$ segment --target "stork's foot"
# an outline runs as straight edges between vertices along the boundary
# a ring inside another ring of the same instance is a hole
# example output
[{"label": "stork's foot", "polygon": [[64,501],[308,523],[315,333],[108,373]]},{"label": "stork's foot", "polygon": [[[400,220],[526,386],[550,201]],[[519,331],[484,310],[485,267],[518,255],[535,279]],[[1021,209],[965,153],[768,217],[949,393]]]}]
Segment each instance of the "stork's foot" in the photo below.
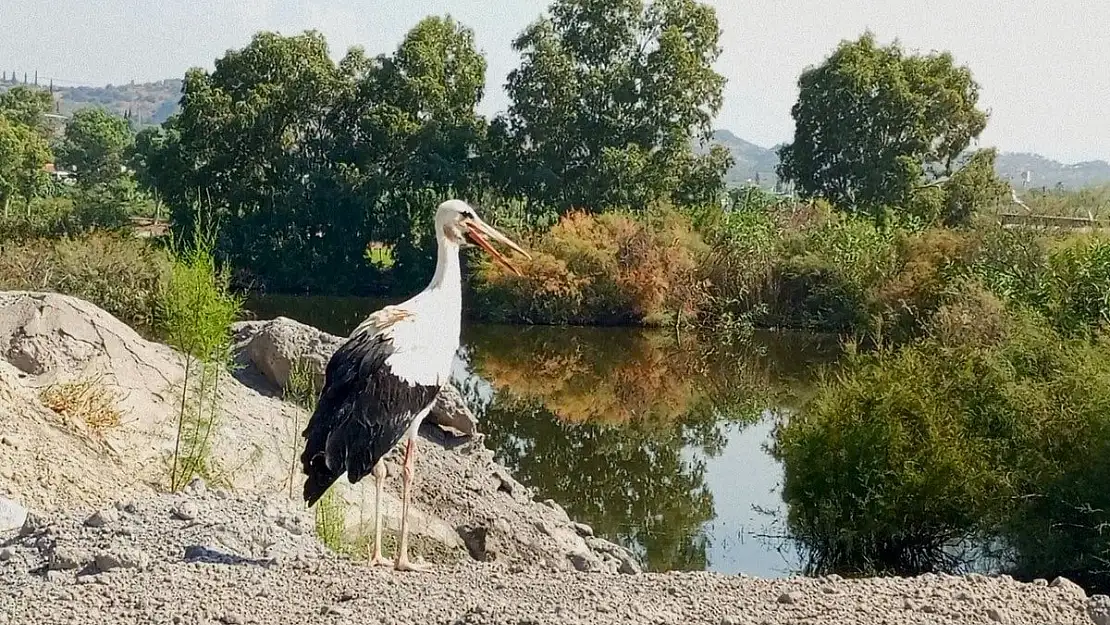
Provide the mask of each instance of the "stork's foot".
[{"label": "stork's foot", "polygon": [[395,561],[394,567],[397,571],[420,572],[429,572],[433,568],[431,564],[424,562],[412,562],[406,557],[402,556]]},{"label": "stork's foot", "polygon": [[372,567],[380,567],[389,566],[393,565],[393,562],[387,559],[379,553],[370,557],[368,561],[368,565]]}]

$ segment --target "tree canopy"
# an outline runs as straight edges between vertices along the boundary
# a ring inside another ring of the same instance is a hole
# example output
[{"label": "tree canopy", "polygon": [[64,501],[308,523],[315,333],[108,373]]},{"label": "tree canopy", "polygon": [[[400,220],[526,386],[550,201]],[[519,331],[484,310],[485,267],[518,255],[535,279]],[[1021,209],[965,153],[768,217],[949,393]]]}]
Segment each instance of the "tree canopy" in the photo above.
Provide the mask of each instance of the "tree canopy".
[{"label": "tree canopy", "polygon": [[958,159],[985,128],[988,115],[978,108],[979,88],[967,67],[957,66],[949,52],[909,56],[896,43],[880,47],[869,31],[857,40],[842,43],[821,66],[805,70],[799,80],[799,99],[791,110],[796,125],[794,141],[780,149],[779,176],[794,181],[803,196],[822,197],[843,209],[877,215],[889,207],[912,207],[917,189],[941,176],[951,176]]},{"label": "tree canopy", "polygon": [[58,162],[63,165],[74,168],[83,188],[111,182],[120,178],[126,154],[134,139],[128,121],[101,108],[85,108],[76,111],[66,125],[63,137],[57,148]]},{"label": "tree canopy", "polygon": [[721,106],[725,79],[711,67],[720,54],[718,22],[713,7],[691,0],[555,0],[548,15],[529,26],[513,43],[523,57],[521,66],[509,75],[506,87],[512,102],[507,113],[493,122],[491,147],[502,183],[514,193],[564,209],[575,207],[594,211],[616,206],[639,208],[660,198],[692,203],[716,198],[722,189],[721,177],[732,161],[725,150],[718,148],[703,156],[694,156],[690,139],[708,137],[711,122]]},{"label": "tree canopy", "polygon": [[154,182],[174,210],[175,228],[190,230],[199,204],[222,222],[220,247],[234,262],[277,287],[294,290],[366,290],[371,268],[362,260],[368,243],[376,241],[396,245],[398,268],[421,274],[430,260],[403,252],[431,231],[414,227],[427,217],[434,196],[466,192],[476,172],[470,167],[486,124],[473,112],[484,87],[485,62],[473,44],[473,33],[450,18],[432,17],[422,20],[407,35],[395,53],[371,58],[355,47],[337,64],[330,59],[325,38],[313,30],[293,37],[261,32],[243,49],[230,51],[216,62],[214,72],[192,69],[185,78],[180,112],[160,132],[150,131],[139,138],[135,159],[143,177]]}]

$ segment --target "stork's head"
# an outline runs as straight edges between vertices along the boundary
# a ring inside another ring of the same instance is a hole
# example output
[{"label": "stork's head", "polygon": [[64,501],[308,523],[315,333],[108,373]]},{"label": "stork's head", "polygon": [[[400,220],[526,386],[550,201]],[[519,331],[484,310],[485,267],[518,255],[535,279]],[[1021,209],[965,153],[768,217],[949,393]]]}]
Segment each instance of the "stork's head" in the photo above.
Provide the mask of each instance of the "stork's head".
[{"label": "stork's head", "polygon": [[446,201],[439,205],[435,218],[437,233],[441,234],[446,240],[459,244],[468,239],[481,247],[497,261],[517,275],[523,274],[492,246],[486,237],[496,240],[530,260],[530,255],[510,239],[482,220],[471,206],[461,200],[453,199]]}]

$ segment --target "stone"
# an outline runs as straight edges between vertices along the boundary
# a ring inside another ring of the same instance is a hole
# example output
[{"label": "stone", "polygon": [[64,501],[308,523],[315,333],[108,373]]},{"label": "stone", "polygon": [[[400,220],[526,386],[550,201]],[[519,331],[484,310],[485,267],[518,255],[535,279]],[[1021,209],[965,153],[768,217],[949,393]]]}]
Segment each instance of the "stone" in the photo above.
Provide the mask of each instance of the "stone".
[{"label": "stone", "polygon": [[592,537],[594,534],[593,528],[587,524],[578,522],[573,522],[569,525],[581,536],[586,537]]},{"label": "stone", "polygon": [[1063,576],[1058,576],[1048,585],[1051,587],[1058,588],[1081,599],[1087,599],[1086,591],[1082,587]]},{"label": "stone", "polygon": [[721,618],[720,625],[743,625],[744,621],[739,616],[733,615],[726,615]]},{"label": "stone", "polygon": [[196,519],[199,514],[197,506],[193,501],[186,501],[179,505],[174,507],[171,511],[172,516],[177,519],[185,521],[191,521]]},{"label": "stone", "polygon": [[64,546],[59,546],[54,549],[50,555],[48,563],[48,570],[56,571],[65,570],[72,570],[81,568],[92,561],[92,557],[86,552],[80,549],[72,548]]},{"label": "stone", "polygon": [[781,604],[790,605],[796,604],[802,600],[802,593],[795,591],[793,592],[786,592],[781,594],[777,599],[777,603]]},{"label": "stone", "polygon": [[149,564],[149,558],[146,553],[138,549],[126,548],[125,547],[97,553],[94,560],[97,568],[100,572],[107,572],[112,570],[124,568],[145,569]]},{"label": "stone", "polygon": [[190,496],[199,497],[204,497],[207,493],[207,487],[205,481],[200,476],[196,476],[184,487],[184,492]]},{"label": "stone", "polygon": [[1091,596],[1087,601],[1086,610],[1088,616],[1094,625],[1110,625],[1110,596],[1100,594]]},{"label": "stone", "polygon": [[10,560],[14,557],[14,551],[10,548],[5,547],[5,548],[0,549],[0,562],[4,562]]},{"label": "stone", "polygon": [[996,608],[989,608],[987,611],[987,616],[991,621],[999,623],[1007,623],[1008,621],[1005,616],[1003,612]]},{"label": "stone", "polygon": [[96,512],[87,518],[84,523],[86,526],[99,528],[116,523],[119,519],[119,515],[116,509],[112,508],[106,508]]},{"label": "stone", "polygon": [[27,510],[15,501],[0,496],[0,532],[5,532],[22,528],[28,516]]}]

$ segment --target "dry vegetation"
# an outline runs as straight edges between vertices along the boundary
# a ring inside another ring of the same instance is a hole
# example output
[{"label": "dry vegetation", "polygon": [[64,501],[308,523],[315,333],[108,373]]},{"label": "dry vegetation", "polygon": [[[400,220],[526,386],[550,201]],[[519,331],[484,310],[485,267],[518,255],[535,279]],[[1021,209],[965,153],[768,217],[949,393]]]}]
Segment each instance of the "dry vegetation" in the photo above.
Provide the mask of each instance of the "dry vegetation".
[{"label": "dry vegetation", "polygon": [[95,436],[102,437],[106,431],[119,426],[123,415],[119,407],[123,396],[104,385],[103,376],[96,375],[76,380],[52,385],[44,389],[39,396],[43,404],[66,419],[70,424],[79,423],[85,425]]}]

